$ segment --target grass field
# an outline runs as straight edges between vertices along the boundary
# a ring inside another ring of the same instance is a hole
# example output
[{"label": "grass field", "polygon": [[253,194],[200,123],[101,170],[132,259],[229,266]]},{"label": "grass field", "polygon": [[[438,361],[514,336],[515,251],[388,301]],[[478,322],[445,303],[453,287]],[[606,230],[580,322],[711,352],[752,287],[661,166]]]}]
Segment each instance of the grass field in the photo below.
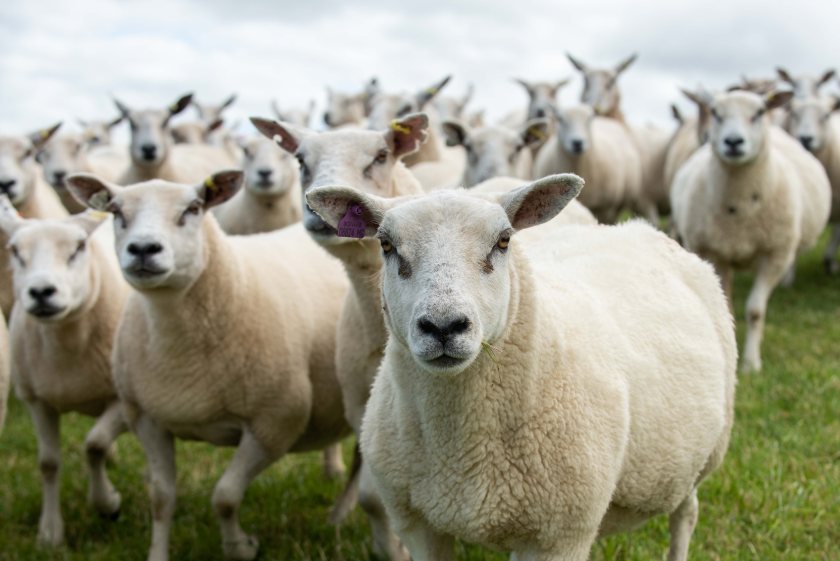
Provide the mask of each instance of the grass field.
[{"label": "grass field", "polygon": [[[691,560],[826,561],[840,559],[840,290],[840,278],[824,276],[816,249],[801,262],[795,288],[778,290],[772,298],[763,352],[764,372],[739,379],[737,417],[731,447],[723,466],[700,489],[700,520],[692,542]],[[86,479],[82,443],[91,422],[75,415],[64,418],[62,496],[67,545],[59,551],[41,551],[35,545],[40,505],[39,477],[36,466],[36,440],[26,410],[13,399],[6,429],[0,440],[0,560],[144,560],[150,535],[150,516],[143,482],[144,458],[131,434],[120,439],[116,465],[111,468],[112,479],[124,498],[121,517],[115,522],[101,520],[85,502]],[[365,560],[369,558],[369,534],[363,514],[357,510],[339,531],[325,523],[332,500],[342,485],[322,478],[318,454],[286,457],[257,479],[248,491],[242,513],[243,526],[261,538],[261,560]],[[196,443],[178,443],[178,504],[172,537],[171,558],[176,561],[221,559],[220,538],[208,499],[231,453]],[[663,516],[634,533],[608,539],[593,547],[592,560],[664,560],[668,540],[667,521]],[[457,560],[501,560],[507,557],[470,546],[459,545]],[[740,342],[743,338],[743,304],[751,278],[740,275],[735,284]],[[347,442],[344,453],[349,463],[351,445]]]}]

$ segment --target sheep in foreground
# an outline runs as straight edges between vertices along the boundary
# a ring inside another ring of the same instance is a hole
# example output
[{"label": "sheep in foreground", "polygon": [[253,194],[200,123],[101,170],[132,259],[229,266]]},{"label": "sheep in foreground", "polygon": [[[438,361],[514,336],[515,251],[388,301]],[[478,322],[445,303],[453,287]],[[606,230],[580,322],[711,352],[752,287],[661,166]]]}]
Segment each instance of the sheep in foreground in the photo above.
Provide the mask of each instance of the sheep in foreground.
[{"label": "sheep in foreground", "polygon": [[835,69],[828,69],[819,76],[809,75],[802,75],[794,76],[782,67],[777,67],[777,73],[780,79],[793,87],[794,97],[797,99],[806,99],[820,95],[820,89],[835,76]]},{"label": "sheep in foreground", "polygon": [[641,161],[638,150],[626,127],[614,119],[596,116],[589,105],[579,105],[556,111],[557,131],[541,149],[534,165],[534,177],[541,177],[560,172],[571,171],[586,178],[588,186],[580,198],[580,202],[592,211],[601,222],[615,223],[622,208],[633,208],[644,213],[653,220],[654,209],[651,204],[643,204],[641,183],[642,179]]},{"label": "sheep in foreground", "polygon": [[110,231],[103,229],[96,231],[107,217],[84,214],[58,220],[22,219],[5,196],[0,196],[0,227],[10,239],[16,300],[10,323],[10,338],[13,355],[12,368],[16,394],[29,410],[37,434],[39,466],[42,479],[42,506],[37,539],[42,545],[57,546],[64,542],[64,524],[60,510],[59,475],[61,461],[60,438],[60,418],[63,413],[75,412],[94,417],[96,422],[84,441],[89,475],[89,500],[100,514],[113,518],[120,511],[120,495],[109,481],[105,467],[106,455],[113,441],[126,430],[112,377],[111,358],[113,339],[128,289],[120,275],[110,247]]},{"label": "sheep in foreground", "polygon": [[362,424],[361,449],[396,529],[415,561],[452,560],[454,537],[511,552],[517,561],[586,560],[596,536],[629,529],[658,514],[670,515],[671,561],[685,561],[698,510],[696,487],[723,459],[731,431],[737,354],[732,320],[713,269],[646,224],[638,221],[618,227],[568,227],[538,241],[522,240],[516,232],[552,219],[579,191],[584,181],[570,174],[545,178],[508,193],[497,195],[444,191],[405,200],[388,200],[345,187],[321,187],[307,194],[308,203],[332,226],[352,207],[360,209],[366,235],[379,237],[385,263],[382,275],[385,320],[391,334]]},{"label": "sheep in foreground", "polygon": [[212,209],[221,228],[227,233],[240,235],[267,232],[280,229],[300,221],[302,204],[298,164],[294,157],[280,149],[270,140],[260,137],[254,137],[241,142],[243,157],[241,166],[245,175],[245,186],[229,201]]},{"label": "sheep in foreground", "polygon": [[709,142],[698,150],[677,173],[671,193],[674,224],[685,246],[714,264],[731,302],[732,269],[755,266],[756,274],[746,305],[747,330],[741,370],[758,372],[761,368],[761,343],[769,297],[786,272],[794,273],[796,256],[814,245],[829,219],[831,191],[827,176],[819,162],[786,133],[769,123],[765,113],[788,102],[792,95],[788,92],[774,93],[765,98],[749,92],[735,91],[714,96],[710,104]]},{"label": "sheep in foreground", "polygon": [[6,414],[7,402],[10,386],[10,352],[8,332],[4,316],[0,313],[0,435],[4,426]]},{"label": "sheep in foreground", "polygon": [[516,129],[512,129],[501,125],[477,128],[471,130],[468,126],[457,121],[447,120],[442,123],[447,146],[461,146],[466,152],[466,165],[459,186],[471,187],[493,177],[504,176],[531,179],[533,158],[529,148],[535,144],[544,142],[549,135],[549,122],[545,119],[535,119]]},{"label": "sheep in foreground", "polygon": [[[242,185],[243,173],[223,170],[196,186],[154,180],[122,188],[85,174],[69,176],[68,187],[89,206],[112,213],[115,218],[116,248],[123,275],[134,289],[129,297],[114,345],[114,377],[126,419],[142,445],[148,460],[153,527],[149,561],[168,560],[168,541],[176,497],[175,438],[204,440],[216,445],[237,446],[231,462],[215,488],[212,503],[221,527],[223,551],[228,559],[251,560],[258,554],[258,540],[241,529],[238,514],[244,493],[252,479],[287,452],[323,449],[337,450],[335,443],[349,433],[335,376],[335,330],[348,283],[338,261],[324,253],[299,226],[253,236],[226,236],[207,210],[231,198]],[[336,475],[342,468],[338,454],[330,467]]]},{"label": "sheep in foreground", "polygon": [[216,146],[194,145],[173,145],[170,132],[170,119],[183,110],[191,103],[192,93],[183,96],[165,110],[148,109],[135,111],[119,101],[115,101],[117,107],[129,122],[131,129],[130,153],[131,161],[118,180],[119,184],[126,185],[154,179],[186,183],[200,181],[212,172],[224,167],[235,165],[236,160],[225,150]]},{"label": "sheep in foreground", "polygon": [[836,113],[840,107],[840,98],[812,98],[806,99],[793,99],[790,104],[789,118],[786,126],[789,133],[817,158],[826,170],[831,186],[832,196],[830,221],[833,225],[831,237],[825,249],[823,258],[826,271],[830,274],[840,272],[840,266],[837,259],[837,254],[840,249],[840,117]]},{"label": "sheep in foreground", "polygon": [[[21,215],[26,218],[60,218],[66,216],[67,212],[56,194],[45,182],[40,167],[35,160],[35,155],[59,128],[59,124],[25,136],[0,136],[0,195],[6,195]],[[8,238],[0,230],[0,309],[5,317],[9,319],[14,301],[10,263],[11,256],[7,247]]]}]

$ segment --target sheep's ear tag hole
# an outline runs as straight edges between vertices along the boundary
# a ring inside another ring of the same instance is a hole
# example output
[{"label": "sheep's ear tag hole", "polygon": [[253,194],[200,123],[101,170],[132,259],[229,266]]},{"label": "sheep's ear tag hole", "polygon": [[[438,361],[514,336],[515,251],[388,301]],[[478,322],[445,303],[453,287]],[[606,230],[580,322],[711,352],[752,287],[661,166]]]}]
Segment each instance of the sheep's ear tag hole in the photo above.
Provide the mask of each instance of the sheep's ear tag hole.
[{"label": "sheep's ear tag hole", "polygon": [[349,205],[345,214],[340,220],[338,224],[337,233],[338,237],[361,238],[365,236],[366,223],[362,217],[363,211],[361,206],[356,204]]}]

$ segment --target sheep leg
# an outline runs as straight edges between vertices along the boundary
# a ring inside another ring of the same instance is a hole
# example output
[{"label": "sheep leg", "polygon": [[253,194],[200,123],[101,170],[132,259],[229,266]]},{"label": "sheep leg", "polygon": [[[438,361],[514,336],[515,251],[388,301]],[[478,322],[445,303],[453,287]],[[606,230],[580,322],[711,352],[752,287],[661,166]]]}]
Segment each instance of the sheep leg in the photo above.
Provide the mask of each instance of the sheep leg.
[{"label": "sheep leg", "polygon": [[829,241],[826,246],[823,258],[825,269],[828,274],[837,274],[840,270],[840,264],[838,264],[837,255],[840,248],[840,224],[834,224],[831,231],[831,235]]},{"label": "sheep leg", "polygon": [[392,561],[409,561],[409,556],[407,551],[391,528],[388,516],[379,496],[367,464],[363,462],[361,467],[359,479],[359,504],[365,512],[370,522],[374,541],[374,552],[379,556]]},{"label": "sheep leg", "polygon": [[746,310],[747,326],[743,362],[741,368],[741,372],[759,372],[762,366],[760,351],[765,321],[767,303],[772,292],[792,262],[794,256],[792,254],[783,260],[764,257],[760,259],[754,282],[747,300]]},{"label": "sheep leg", "polygon": [[64,526],[60,508],[60,483],[59,479],[60,459],[60,417],[57,411],[42,402],[36,401],[26,401],[37,434],[39,453],[39,464],[42,480],[42,508],[39,522],[38,539],[39,544],[47,546],[60,546],[64,541]]},{"label": "sheep leg", "polygon": [[169,536],[176,500],[176,472],[174,442],[173,435],[161,427],[148,416],[141,413],[134,425],[134,431],[144,450],[147,460],[149,479],[149,492],[153,518],[152,533],[152,541],[148,556],[148,561],[168,561]]},{"label": "sheep leg", "polygon": [[342,478],[346,471],[342,456],[341,442],[337,442],[326,447],[323,452],[323,468],[325,476],[329,479],[335,479]]},{"label": "sheep leg", "polygon": [[126,431],[127,427],[122,416],[121,406],[119,402],[115,401],[108,406],[104,413],[100,416],[87,436],[85,445],[90,477],[88,499],[101,514],[114,519],[118,516],[121,502],[121,496],[114,488],[108,477],[105,467],[108,452],[115,439]]},{"label": "sheep leg", "polygon": [[692,490],[692,492],[678,507],[669,517],[670,546],[668,556],[668,561],[687,561],[690,540],[697,522],[699,509],[696,494],[696,490]]},{"label": "sheep leg", "polygon": [[416,522],[399,533],[411,556],[411,561],[451,561],[454,557],[454,540],[452,536],[437,533],[431,528],[421,522]]},{"label": "sheep leg", "polygon": [[259,443],[250,430],[245,429],[232,460],[216,486],[212,498],[212,503],[220,525],[224,553],[226,558],[239,561],[250,561],[256,557],[259,547],[258,539],[245,533],[239,523],[239,509],[247,487],[254,478],[274,461],[279,455],[272,455]]}]

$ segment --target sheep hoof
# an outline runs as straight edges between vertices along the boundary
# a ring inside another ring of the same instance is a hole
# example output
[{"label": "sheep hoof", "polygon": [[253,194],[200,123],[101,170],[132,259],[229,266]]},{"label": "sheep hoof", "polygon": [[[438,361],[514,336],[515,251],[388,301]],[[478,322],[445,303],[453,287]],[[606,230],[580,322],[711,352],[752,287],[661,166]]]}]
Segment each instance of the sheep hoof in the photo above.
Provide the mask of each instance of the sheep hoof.
[{"label": "sheep hoof", "polygon": [[224,551],[226,559],[233,561],[251,561],[256,558],[259,550],[259,540],[254,536],[247,536],[245,540],[237,542],[229,542],[224,544]]},{"label": "sheep hoof", "polygon": [[743,374],[749,374],[760,373],[762,366],[760,360],[755,361],[746,359],[745,358],[739,370]]},{"label": "sheep hoof", "polygon": [[823,258],[823,263],[826,274],[830,275],[834,275],[840,272],[840,263],[828,257]]},{"label": "sheep hoof", "polygon": [[63,524],[55,524],[50,527],[46,527],[42,525],[39,529],[37,540],[38,546],[44,548],[57,548],[63,546],[64,542]]},{"label": "sheep hoof", "polygon": [[113,522],[115,522],[119,520],[121,513],[121,508],[117,506],[117,509],[110,513],[104,512],[100,512],[100,516],[104,519]]}]

